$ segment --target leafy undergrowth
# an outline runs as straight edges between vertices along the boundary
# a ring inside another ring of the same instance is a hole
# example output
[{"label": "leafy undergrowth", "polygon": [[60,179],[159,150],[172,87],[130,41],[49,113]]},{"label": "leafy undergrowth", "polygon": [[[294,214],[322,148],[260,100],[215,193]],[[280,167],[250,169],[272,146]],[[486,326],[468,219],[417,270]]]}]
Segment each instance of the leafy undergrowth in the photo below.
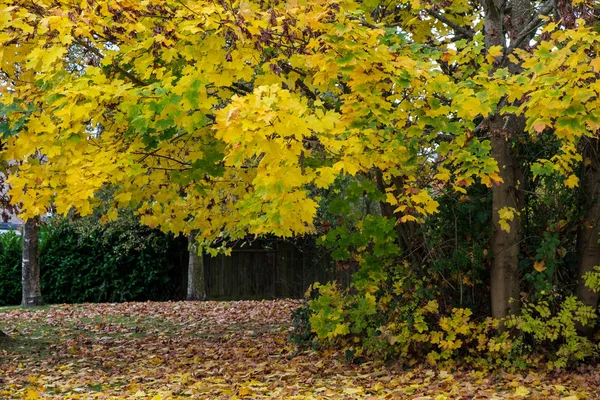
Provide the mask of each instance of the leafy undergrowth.
[{"label": "leafy undergrowth", "polygon": [[453,399],[562,399],[599,398],[600,374],[592,366],[569,372],[530,371],[518,374],[496,372],[435,370],[427,367],[404,370],[397,366],[370,362],[358,365],[341,362],[342,355],[332,351],[298,351],[288,340],[291,313],[298,305],[298,301],[192,302],[61,305],[36,310],[0,309],[0,328],[11,336],[10,340],[0,339],[0,399],[25,398],[142,398],[155,399],[188,398],[328,398]]}]

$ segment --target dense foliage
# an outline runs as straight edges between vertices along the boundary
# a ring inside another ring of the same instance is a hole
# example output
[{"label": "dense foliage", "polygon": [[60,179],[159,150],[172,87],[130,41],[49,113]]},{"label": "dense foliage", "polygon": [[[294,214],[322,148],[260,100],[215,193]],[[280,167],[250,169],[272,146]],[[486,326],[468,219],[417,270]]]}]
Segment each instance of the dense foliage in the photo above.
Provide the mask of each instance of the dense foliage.
[{"label": "dense foliage", "polygon": [[[287,236],[319,233],[340,268],[357,269],[350,288],[342,289],[333,284],[320,285],[296,337],[305,342],[308,325],[323,345],[344,346],[350,358],[365,355],[435,363],[461,359],[494,365],[535,363],[542,350],[549,367],[561,367],[597,356],[597,267],[600,263],[600,117],[600,64],[599,3],[594,0],[320,1],[251,1],[214,2],[206,0],[91,1],[83,2],[1,0],[0,7],[1,130],[6,141],[4,152],[13,202],[22,204],[26,216],[37,215],[52,204],[59,213],[92,214],[102,201],[109,202],[104,218],[114,220],[123,208],[134,208],[143,224],[176,234],[196,232],[205,247],[255,235]],[[135,295],[118,274],[98,275],[92,266],[81,265],[84,276],[119,295]],[[108,200],[97,195],[108,188]],[[89,231],[95,241],[105,237]]]},{"label": "dense foliage", "polygon": [[[141,225],[131,214],[124,213],[120,218],[104,225],[90,217],[75,222],[60,218],[51,220],[43,227],[40,242],[41,283],[44,300],[49,303],[63,303],[167,300],[182,296],[181,266],[179,262],[186,250],[187,241],[175,239],[171,236]],[[21,298],[21,237],[10,234],[0,236],[2,251],[0,267],[0,305],[19,305]]]},{"label": "dense foliage", "polygon": [[0,234],[0,305],[12,305],[19,304],[21,300],[21,268],[22,246],[22,241],[21,237],[13,232]]}]

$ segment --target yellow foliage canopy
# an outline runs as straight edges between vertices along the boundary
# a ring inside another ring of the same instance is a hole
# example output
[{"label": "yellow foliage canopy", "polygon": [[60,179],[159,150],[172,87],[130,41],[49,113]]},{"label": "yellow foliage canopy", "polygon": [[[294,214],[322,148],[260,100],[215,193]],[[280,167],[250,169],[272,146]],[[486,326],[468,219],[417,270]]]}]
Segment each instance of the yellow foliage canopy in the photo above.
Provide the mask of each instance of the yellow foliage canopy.
[{"label": "yellow foliage canopy", "polygon": [[[145,224],[177,233],[199,230],[203,239],[270,233],[283,236],[311,232],[318,204],[314,188],[326,188],[341,174],[367,174],[375,169],[382,171],[385,182],[402,182],[388,198],[402,222],[436,212],[435,190],[446,187],[459,191],[478,181],[488,186],[500,183],[497,165],[489,155],[489,141],[474,134],[475,121],[524,96],[518,111],[526,116],[532,136],[551,126],[564,143],[563,152],[550,161],[568,175],[579,156],[573,151],[575,140],[600,126],[596,116],[598,84],[582,86],[579,82],[596,78],[597,63],[588,59],[598,45],[598,35],[582,26],[571,32],[557,30],[533,52],[516,51],[508,56],[520,58],[525,71],[517,76],[500,69],[491,77],[488,72],[501,54],[495,51],[483,57],[480,44],[453,46],[443,39],[449,28],[436,19],[414,17],[427,8],[427,2],[403,1],[394,28],[384,28],[389,21],[372,21],[371,2],[290,0],[271,6],[259,1],[214,2],[203,0],[36,1],[0,0],[0,102],[3,134],[8,143],[1,157],[17,162],[10,170],[13,202],[22,203],[26,215],[40,214],[50,203],[62,214],[74,208],[82,215],[91,213],[99,201],[97,193],[108,185],[114,192],[109,219],[118,207],[135,206]],[[468,0],[452,2],[455,22],[481,29]],[[419,44],[436,39],[439,48]],[[445,69],[451,63],[456,70],[451,77]],[[474,59],[482,68],[473,71]],[[569,177],[567,186],[578,184]]]}]

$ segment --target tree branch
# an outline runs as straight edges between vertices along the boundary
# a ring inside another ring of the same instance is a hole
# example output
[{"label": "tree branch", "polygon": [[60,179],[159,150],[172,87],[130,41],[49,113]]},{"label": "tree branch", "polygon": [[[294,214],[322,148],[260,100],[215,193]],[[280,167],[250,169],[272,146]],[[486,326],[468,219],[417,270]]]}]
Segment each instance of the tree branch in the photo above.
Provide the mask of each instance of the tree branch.
[{"label": "tree branch", "polygon": [[525,40],[531,36],[541,26],[543,21],[541,17],[549,14],[553,10],[554,6],[554,0],[548,0],[542,4],[538,12],[531,20],[528,24],[526,24],[519,34],[517,38],[513,41],[512,41],[506,52],[506,55],[510,54],[513,51],[521,46]]},{"label": "tree branch", "polygon": [[[124,75],[132,81],[135,85],[140,86],[147,86],[148,84],[140,79],[130,72],[124,69],[120,66],[114,62],[108,66]],[[80,40],[81,39],[76,39],[74,42],[81,46],[101,59],[105,57],[99,50]]]},{"label": "tree branch", "polygon": [[474,35],[474,31],[469,28],[463,27],[452,21],[445,16],[434,11],[430,9],[426,10],[427,14],[433,17],[448,26],[461,35],[467,38],[472,39]]}]

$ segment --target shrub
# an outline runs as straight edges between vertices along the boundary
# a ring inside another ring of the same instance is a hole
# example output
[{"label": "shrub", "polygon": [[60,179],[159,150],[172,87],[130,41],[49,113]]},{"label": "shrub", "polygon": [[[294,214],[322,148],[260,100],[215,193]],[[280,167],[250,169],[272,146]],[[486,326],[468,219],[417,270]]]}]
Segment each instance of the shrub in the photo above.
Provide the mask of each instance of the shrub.
[{"label": "shrub", "polygon": [[19,304],[21,299],[21,271],[22,243],[21,237],[13,232],[8,232],[0,235],[0,306]]},{"label": "shrub", "polygon": [[511,316],[502,321],[490,318],[474,319],[471,309],[455,307],[448,309],[441,306],[437,299],[428,300],[419,293],[421,287],[428,286],[427,280],[412,278],[406,274],[405,279],[396,279],[402,274],[395,274],[396,278],[389,279],[390,284],[367,290],[343,289],[334,283],[312,285],[319,293],[309,304],[308,325],[318,340],[318,345],[342,349],[351,360],[358,357],[395,359],[410,365],[425,361],[433,365],[458,361],[483,367],[501,366],[516,369],[537,366],[544,361],[549,369],[571,367],[598,356],[599,344],[579,333],[580,328],[593,327],[597,320],[596,310],[583,304],[573,296],[564,297],[557,293],[543,293],[534,301],[523,301],[520,316]]},{"label": "shrub", "polygon": [[467,308],[454,308],[449,312],[442,312],[437,300],[424,301],[403,290],[400,284],[393,293],[353,293],[340,289],[336,284],[316,285],[320,295],[310,303],[311,314],[309,321],[321,344],[341,348],[354,357],[362,356],[389,359],[397,359],[409,365],[424,361],[434,364],[445,363],[458,359],[465,361],[481,363],[504,363],[511,351],[512,345],[507,333],[500,334],[498,330],[499,323],[489,318],[477,322],[472,319],[472,311]]},{"label": "shrub", "polygon": [[[40,230],[40,261],[42,296],[47,303],[110,302],[121,301],[168,300],[180,296],[181,275],[179,254],[186,251],[187,241],[141,225],[133,213],[124,212],[117,220],[103,225],[92,217],[72,221],[62,218],[51,219]],[[0,236],[0,305],[15,305],[20,303],[21,293],[21,237],[9,232]]]},{"label": "shrub", "polygon": [[[505,322],[506,328],[514,328],[515,347],[519,349],[519,353],[530,358],[538,351],[543,350],[542,354],[546,360],[548,368],[563,368],[597,355],[597,345],[586,337],[579,334],[578,329],[582,327],[594,326],[597,318],[595,309],[585,305],[574,296],[568,296],[564,299],[557,293],[550,293],[542,292],[540,298],[533,302],[523,302],[520,316],[509,316]],[[538,360],[531,360],[532,364]]]},{"label": "shrub", "polygon": [[[485,250],[475,243],[467,254],[459,246],[452,254],[457,256],[436,263],[431,269],[409,261],[395,242],[394,222],[375,216],[368,216],[353,226],[338,226],[328,231],[321,239],[321,243],[332,250],[332,257],[345,263],[352,263],[359,266],[348,289],[334,283],[312,285],[317,294],[308,300],[309,312],[304,309],[299,313],[307,323],[297,324],[298,336],[311,337],[304,331],[309,327],[316,337],[316,346],[337,348],[344,351],[348,360],[377,358],[398,360],[408,365],[420,362],[451,364],[458,361],[483,367],[501,366],[516,369],[538,365],[541,360],[550,368],[564,368],[597,356],[598,344],[578,333],[581,327],[594,327],[597,319],[596,311],[566,293],[556,291],[551,294],[542,290],[548,285],[536,285],[540,290],[523,302],[521,315],[510,317],[503,321],[486,318],[487,293],[482,291],[477,295],[473,292],[471,301],[462,302],[461,285],[470,285],[472,289],[485,270],[483,262],[475,265],[476,259],[484,257]],[[600,289],[600,268],[586,276],[586,282],[593,291]],[[539,248],[549,253],[556,252],[557,245],[550,235],[545,235],[546,245]],[[473,266],[469,272],[469,257]]]},{"label": "shrub", "polygon": [[172,298],[177,290],[179,271],[169,257],[172,247],[183,247],[173,237],[141,225],[132,214],[124,214],[117,220],[103,225],[89,219],[74,222],[58,219],[49,224],[47,236],[41,247],[42,292],[46,301],[53,303],[102,302],[153,300],[164,300]]}]

